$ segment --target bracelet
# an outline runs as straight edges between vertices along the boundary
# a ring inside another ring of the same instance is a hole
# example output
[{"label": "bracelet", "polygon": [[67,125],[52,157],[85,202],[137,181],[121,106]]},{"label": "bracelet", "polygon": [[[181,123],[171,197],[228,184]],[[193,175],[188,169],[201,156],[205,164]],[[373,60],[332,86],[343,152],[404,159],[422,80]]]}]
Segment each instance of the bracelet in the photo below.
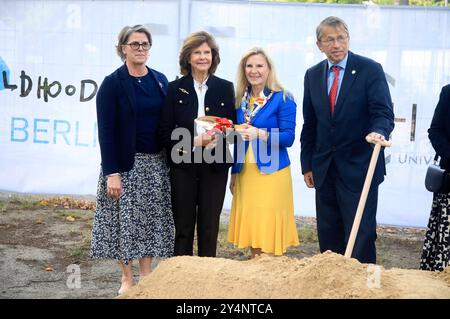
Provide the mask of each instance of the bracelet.
[{"label": "bracelet", "polygon": [[113,173],[106,176],[108,178],[109,177],[116,176],[120,176],[120,173]]}]

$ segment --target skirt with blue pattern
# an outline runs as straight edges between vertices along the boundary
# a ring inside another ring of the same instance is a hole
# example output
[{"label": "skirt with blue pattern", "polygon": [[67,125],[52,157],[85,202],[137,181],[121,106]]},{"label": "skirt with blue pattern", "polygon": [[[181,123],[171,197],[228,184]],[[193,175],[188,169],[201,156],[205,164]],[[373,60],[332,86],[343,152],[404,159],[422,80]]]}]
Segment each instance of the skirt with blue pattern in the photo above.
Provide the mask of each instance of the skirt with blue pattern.
[{"label": "skirt with blue pattern", "polygon": [[169,257],[173,255],[174,243],[174,226],[171,202],[169,171],[164,151],[157,154],[149,154],[137,153],[132,171],[121,173],[122,195],[117,201],[107,197],[106,179],[101,172],[98,184],[96,209],[93,226],[91,250],[91,258],[101,258],[116,259],[127,264],[134,259],[145,257]]}]

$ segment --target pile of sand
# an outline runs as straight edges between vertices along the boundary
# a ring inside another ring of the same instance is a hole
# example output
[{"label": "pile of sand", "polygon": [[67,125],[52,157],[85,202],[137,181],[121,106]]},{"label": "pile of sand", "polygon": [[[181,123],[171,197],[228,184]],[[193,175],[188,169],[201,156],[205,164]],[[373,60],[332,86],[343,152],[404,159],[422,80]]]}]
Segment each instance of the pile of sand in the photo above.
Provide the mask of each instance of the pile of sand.
[{"label": "pile of sand", "polygon": [[396,269],[386,270],[379,266],[363,264],[354,259],[349,259],[335,253],[328,252],[309,258],[300,259],[264,256],[248,261],[237,261],[219,258],[175,257],[162,261],[153,273],[145,278],[137,285],[120,297],[125,298],[228,298],[277,298],[281,299],[294,298],[450,298],[450,269],[440,273],[412,270]]}]

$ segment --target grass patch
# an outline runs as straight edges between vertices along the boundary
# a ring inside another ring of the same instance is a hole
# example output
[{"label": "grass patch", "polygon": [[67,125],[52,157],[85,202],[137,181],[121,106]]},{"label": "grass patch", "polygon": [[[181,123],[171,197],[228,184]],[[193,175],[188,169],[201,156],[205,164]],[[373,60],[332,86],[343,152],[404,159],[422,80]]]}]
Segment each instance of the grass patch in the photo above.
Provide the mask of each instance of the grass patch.
[{"label": "grass patch", "polygon": [[304,243],[317,243],[318,241],[318,239],[317,230],[315,226],[305,225],[307,226],[302,226],[298,228],[299,237],[301,242]]},{"label": "grass patch", "polygon": [[70,257],[73,263],[77,263],[78,264],[87,259],[88,257],[91,244],[91,241],[89,236],[83,236],[83,239],[74,247],[70,250]]},{"label": "grass patch", "polygon": [[6,212],[7,208],[8,208],[8,204],[4,202],[0,202],[0,212]]},{"label": "grass patch", "polygon": [[82,246],[78,246],[71,251],[70,256],[74,261],[76,263],[78,263],[85,258],[86,254],[86,250]]},{"label": "grass patch", "polygon": [[27,198],[23,197],[13,196],[10,200],[9,198],[9,203],[19,207],[15,208],[26,210],[31,210],[36,209],[40,207],[40,200],[38,199],[34,199],[30,197]]}]

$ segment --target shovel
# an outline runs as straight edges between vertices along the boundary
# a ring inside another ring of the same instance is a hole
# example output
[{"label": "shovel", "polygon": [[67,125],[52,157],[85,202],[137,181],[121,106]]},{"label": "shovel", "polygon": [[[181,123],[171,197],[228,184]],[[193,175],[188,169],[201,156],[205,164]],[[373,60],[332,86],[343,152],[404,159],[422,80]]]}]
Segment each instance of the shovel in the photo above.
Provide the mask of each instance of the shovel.
[{"label": "shovel", "polygon": [[349,239],[344,256],[350,258],[352,254],[356,238],[359,228],[365,206],[373,175],[380,151],[382,146],[387,147],[391,147],[391,141],[378,141],[369,137],[365,139],[370,143],[375,144],[368,169],[363,188],[357,208]]}]

